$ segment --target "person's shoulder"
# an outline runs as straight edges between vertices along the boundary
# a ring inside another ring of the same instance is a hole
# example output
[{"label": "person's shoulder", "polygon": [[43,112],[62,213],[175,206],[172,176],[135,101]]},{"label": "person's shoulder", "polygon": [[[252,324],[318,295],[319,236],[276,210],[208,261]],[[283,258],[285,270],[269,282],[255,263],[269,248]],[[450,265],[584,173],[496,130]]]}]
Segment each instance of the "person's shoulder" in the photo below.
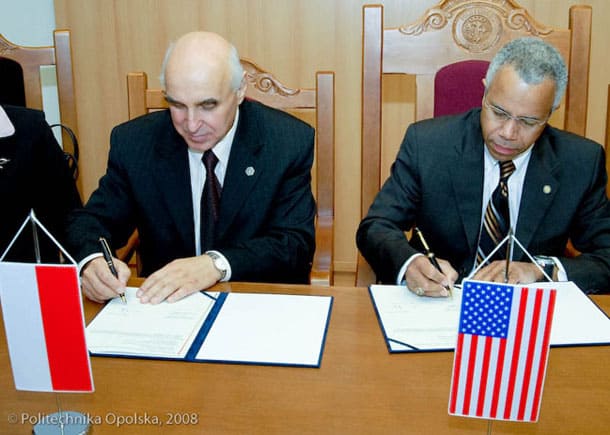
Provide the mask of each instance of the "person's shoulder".
[{"label": "person's shoulder", "polygon": [[17,106],[3,105],[2,107],[6,113],[8,117],[15,126],[17,128],[18,125],[27,125],[31,128],[32,123],[39,123],[45,122],[45,114],[41,110]]},{"label": "person's shoulder", "polygon": [[124,133],[136,131],[140,132],[147,131],[154,131],[156,128],[165,127],[172,122],[168,110],[160,110],[143,115],[116,125],[113,129],[116,133]]},{"label": "person's shoulder", "polygon": [[585,137],[548,125],[543,133],[544,137],[546,137],[557,154],[564,155],[595,155],[603,151],[603,146],[597,142]]},{"label": "person's shoulder", "polygon": [[240,106],[240,116],[253,117],[257,119],[259,123],[259,126],[262,125],[266,128],[287,128],[296,129],[299,131],[309,131],[314,129],[310,124],[285,111],[271,107],[252,99],[245,99]]},{"label": "person's shoulder", "polygon": [[481,108],[475,108],[465,112],[453,115],[449,115],[426,119],[412,123],[408,126],[406,136],[410,137],[414,140],[424,142],[427,148],[432,145],[447,149],[446,141],[454,141],[458,142],[462,141],[466,138],[472,139],[481,136],[480,115]]},{"label": "person's shoulder", "polygon": [[474,108],[470,110],[462,113],[450,115],[439,116],[418,121],[412,124],[416,128],[434,131],[440,128],[461,127],[469,125],[477,125],[480,121],[480,108]]}]

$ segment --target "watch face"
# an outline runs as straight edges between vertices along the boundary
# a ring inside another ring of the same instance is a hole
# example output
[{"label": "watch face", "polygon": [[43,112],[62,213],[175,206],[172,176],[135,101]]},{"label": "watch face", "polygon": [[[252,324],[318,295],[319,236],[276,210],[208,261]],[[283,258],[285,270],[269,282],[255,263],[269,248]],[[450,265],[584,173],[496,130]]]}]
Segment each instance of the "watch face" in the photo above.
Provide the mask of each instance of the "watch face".
[{"label": "watch face", "polygon": [[224,262],[221,258],[216,258],[215,260],[214,258],[214,263],[215,267],[221,271],[221,272],[225,272],[226,270],[226,266]]},{"label": "watch face", "polygon": [[227,267],[227,262],[222,257],[215,253],[210,253],[206,254],[208,255],[212,258],[214,267],[218,270],[221,275],[220,280],[224,279],[226,277],[228,266]]}]

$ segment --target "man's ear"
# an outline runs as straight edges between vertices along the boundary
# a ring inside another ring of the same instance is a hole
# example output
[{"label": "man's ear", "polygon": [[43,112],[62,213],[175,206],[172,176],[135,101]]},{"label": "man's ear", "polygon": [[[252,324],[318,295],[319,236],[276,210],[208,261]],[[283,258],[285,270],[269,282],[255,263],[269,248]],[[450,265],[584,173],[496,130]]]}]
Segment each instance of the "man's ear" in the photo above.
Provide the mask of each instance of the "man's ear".
[{"label": "man's ear", "polygon": [[482,83],[484,87],[483,99],[485,99],[485,96],[487,92],[487,82],[485,78],[482,78]]},{"label": "man's ear", "polygon": [[240,86],[237,91],[238,103],[238,105],[242,103],[245,97],[247,87],[246,72],[244,72],[242,78],[240,85]]}]

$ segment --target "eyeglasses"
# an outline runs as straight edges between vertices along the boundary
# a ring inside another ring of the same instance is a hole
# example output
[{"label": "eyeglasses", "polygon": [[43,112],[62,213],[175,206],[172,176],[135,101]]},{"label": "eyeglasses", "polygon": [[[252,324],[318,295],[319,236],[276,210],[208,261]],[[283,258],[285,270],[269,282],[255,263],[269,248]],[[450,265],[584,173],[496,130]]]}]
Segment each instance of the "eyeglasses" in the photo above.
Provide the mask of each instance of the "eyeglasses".
[{"label": "eyeglasses", "polygon": [[491,104],[487,102],[486,95],[483,99],[483,104],[485,108],[489,110],[495,121],[503,123],[507,122],[510,120],[514,120],[520,128],[526,129],[533,129],[537,127],[542,126],[546,124],[551,114],[542,120],[536,118],[530,117],[518,116],[514,116],[500,108]]}]

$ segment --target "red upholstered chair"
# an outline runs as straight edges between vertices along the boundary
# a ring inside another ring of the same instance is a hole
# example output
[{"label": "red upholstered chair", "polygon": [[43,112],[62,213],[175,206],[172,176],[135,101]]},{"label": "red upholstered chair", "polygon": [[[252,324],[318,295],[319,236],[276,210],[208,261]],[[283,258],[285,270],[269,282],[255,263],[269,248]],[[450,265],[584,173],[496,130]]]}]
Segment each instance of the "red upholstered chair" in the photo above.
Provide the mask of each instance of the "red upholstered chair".
[{"label": "red upholstered chair", "polygon": [[484,92],[484,87],[482,81],[485,76],[489,63],[490,62],[478,60],[467,60],[454,63],[443,67],[436,73],[434,81],[434,117],[456,114],[469,110],[474,107],[480,107]]},{"label": "red upholstered chair", "polygon": [[[524,9],[513,0],[498,2],[475,0],[444,0],[429,9],[415,22],[394,28],[384,28],[383,5],[363,5],[362,94],[362,126],[361,217],[365,216],[382,183],[382,78],[386,74],[402,74],[415,76],[416,90],[415,119],[419,120],[466,109],[481,103],[483,70],[485,63],[490,61],[500,47],[510,40],[524,36],[537,36],[554,45],[562,54],[568,66],[570,76],[565,100],[563,128],[581,135],[585,134],[587,108],[592,7],[582,5],[572,6],[569,11],[569,29],[550,28],[538,22]],[[357,285],[367,285],[375,281],[375,276],[363,257],[359,255],[356,281]],[[447,65],[456,64],[448,67],[458,73],[443,70]],[[451,79],[442,79],[448,73]],[[460,101],[450,102],[456,96]]]},{"label": "red upholstered chair", "polygon": [[[287,111],[315,125],[316,131],[315,163],[312,172],[313,188],[317,205],[316,228],[316,248],[310,278],[312,284],[329,286],[333,284],[334,202],[334,72],[316,72],[316,88],[291,88],[284,85],[272,74],[250,61],[244,59],[240,60],[247,74],[248,86],[245,96],[276,108]],[[162,89],[148,89],[146,72],[134,72],[127,75],[129,118],[131,119],[155,110],[168,108]],[[127,246],[120,250],[118,257],[129,261],[137,247],[137,232],[130,240]]]}]

